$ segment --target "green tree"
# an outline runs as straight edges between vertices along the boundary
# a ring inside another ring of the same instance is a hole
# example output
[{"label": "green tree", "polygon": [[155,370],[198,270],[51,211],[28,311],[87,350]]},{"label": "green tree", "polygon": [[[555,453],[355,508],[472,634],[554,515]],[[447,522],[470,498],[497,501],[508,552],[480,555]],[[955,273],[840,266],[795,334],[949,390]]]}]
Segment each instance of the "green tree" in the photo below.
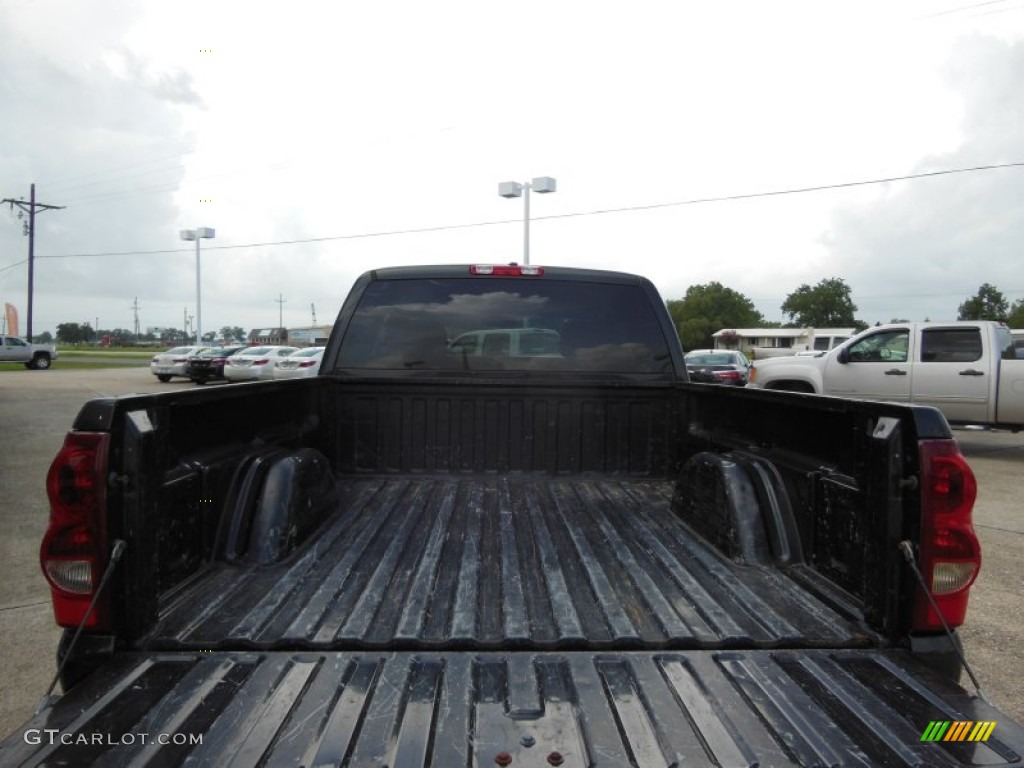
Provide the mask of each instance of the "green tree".
[{"label": "green tree", "polygon": [[667,301],[667,305],[684,348],[689,349],[713,347],[712,334],[723,329],[761,326],[764,322],[763,317],[747,297],[715,281],[706,284],[690,286],[683,299]]},{"label": "green tree", "polygon": [[815,287],[804,283],[795,291],[787,296],[781,308],[791,321],[801,326],[818,328],[835,327],[848,327],[857,325],[854,315],[857,309],[850,296],[851,289],[842,278],[822,279]]},{"label": "green tree", "polygon": [[66,344],[76,344],[85,340],[85,328],[78,323],[62,323],[57,326],[57,338],[59,342]]},{"label": "green tree", "polygon": [[959,306],[958,320],[986,320],[1007,321],[1009,306],[1003,294],[992,285],[984,282],[980,287],[976,295],[968,299]]},{"label": "green tree", "polygon": [[37,334],[33,340],[33,343],[46,344],[52,343],[54,336],[47,330],[39,334]]},{"label": "green tree", "polygon": [[1024,329],[1024,299],[1020,299],[1015,302],[1010,309],[1006,321],[1009,327],[1016,329]]}]

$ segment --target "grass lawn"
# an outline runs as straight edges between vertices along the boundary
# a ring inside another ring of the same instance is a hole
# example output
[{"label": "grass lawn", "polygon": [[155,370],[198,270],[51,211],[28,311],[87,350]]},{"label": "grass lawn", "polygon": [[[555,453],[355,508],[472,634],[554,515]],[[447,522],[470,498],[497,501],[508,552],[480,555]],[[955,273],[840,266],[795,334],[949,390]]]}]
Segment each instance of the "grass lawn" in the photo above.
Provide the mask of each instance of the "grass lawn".
[{"label": "grass lawn", "polygon": [[132,348],[104,347],[63,347],[58,347],[58,361],[65,357],[73,358],[102,356],[107,357],[115,357],[136,358],[149,360],[152,356],[166,350],[160,348],[146,349]]},{"label": "grass lawn", "polygon": [[[89,369],[134,367],[143,367],[148,366],[155,350],[140,350],[136,348],[92,348],[70,347],[68,348],[58,348],[58,357],[52,364],[53,369],[72,368],[76,370]],[[22,363],[0,363],[0,372],[28,371]]]},{"label": "grass lawn", "polygon": [[[69,369],[80,370],[89,369],[148,367],[148,359],[136,361],[132,360],[123,361],[103,360],[86,360],[82,359],[69,361],[65,361],[62,356],[50,366],[52,370]],[[0,363],[0,373],[7,372],[37,373],[44,376],[46,371],[36,371],[25,368],[24,364],[18,363]]]}]

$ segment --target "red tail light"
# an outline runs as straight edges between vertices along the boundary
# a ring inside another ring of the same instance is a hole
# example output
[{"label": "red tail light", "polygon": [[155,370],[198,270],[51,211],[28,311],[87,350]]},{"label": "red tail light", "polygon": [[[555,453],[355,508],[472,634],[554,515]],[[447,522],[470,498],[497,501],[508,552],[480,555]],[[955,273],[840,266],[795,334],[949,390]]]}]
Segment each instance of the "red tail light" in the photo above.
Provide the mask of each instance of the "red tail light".
[{"label": "red tail light", "polygon": [[[107,548],[104,518],[109,434],[72,431],[67,436],[63,446],[50,466],[46,483],[51,512],[48,527],[44,535],[40,551],[41,568],[50,585],[56,623],[64,627],[77,627],[84,617],[99,583],[107,558]],[[94,629],[103,629],[109,626],[109,604],[100,600],[84,626]]]},{"label": "red tail light", "polygon": [[[950,627],[960,626],[964,622],[970,589],[980,569],[981,559],[980,546],[972,525],[972,511],[977,492],[976,480],[972,471],[953,440],[922,441],[920,448],[922,521],[921,526],[920,569],[942,614]],[[924,595],[918,594],[915,606],[914,629],[922,631],[942,630],[941,622]]]},{"label": "red tail light", "polygon": [[266,364],[270,361],[267,359],[260,359],[252,362],[252,366],[257,366]]},{"label": "red tail light", "polygon": [[317,364],[317,361],[313,360],[305,361],[300,363],[298,367],[303,368],[308,368],[313,366]]}]

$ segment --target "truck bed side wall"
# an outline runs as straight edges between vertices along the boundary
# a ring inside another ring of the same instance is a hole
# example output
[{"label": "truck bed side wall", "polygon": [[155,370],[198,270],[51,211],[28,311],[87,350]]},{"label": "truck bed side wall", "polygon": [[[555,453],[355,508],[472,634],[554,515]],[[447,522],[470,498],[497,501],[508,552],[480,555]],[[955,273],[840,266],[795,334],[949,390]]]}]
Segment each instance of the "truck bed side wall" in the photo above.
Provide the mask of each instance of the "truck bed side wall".
[{"label": "truck bed side wall", "polygon": [[783,477],[806,565],[825,578],[823,585],[835,585],[859,601],[869,624],[891,637],[901,637],[907,632],[914,591],[896,549],[901,539],[919,540],[920,498],[909,479],[918,472],[917,440],[929,437],[949,437],[948,426],[933,409],[908,409],[893,405],[791,393],[746,389],[726,397],[714,387],[687,386],[690,450],[702,441],[717,451],[728,450],[769,460]]}]

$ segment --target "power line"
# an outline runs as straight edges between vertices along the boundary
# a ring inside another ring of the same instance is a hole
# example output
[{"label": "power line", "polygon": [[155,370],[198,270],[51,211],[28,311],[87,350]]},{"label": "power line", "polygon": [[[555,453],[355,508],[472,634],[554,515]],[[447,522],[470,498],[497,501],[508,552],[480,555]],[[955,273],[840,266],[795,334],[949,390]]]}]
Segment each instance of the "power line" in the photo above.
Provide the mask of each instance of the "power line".
[{"label": "power line", "polygon": [[[91,193],[83,197],[72,197],[71,202],[80,207],[100,202],[104,202],[129,195],[136,196],[161,192],[169,192],[181,189],[183,185],[179,182],[164,182],[153,186],[120,190],[115,190]],[[197,178],[197,182],[203,180]]]},{"label": "power line", "polygon": [[[98,176],[103,177],[112,174],[117,174],[123,171],[128,171],[145,166],[158,163],[162,163],[169,160],[177,160],[194,154],[194,150],[186,152],[152,159],[80,174],[51,182],[50,186],[60,189],[64,189],[78,185],[79,180],[87,179]],[[102,177],[99,181],[82,183],[102,183]],[[171,168],[177,168],[182,167],[179,163]]]},{"label": "power line", "polygon": [[162,249],[164,250],[140,251],[116,252],[85,253],[44,255],[37,256],[38,259],[52,259],[65,258],[121,256],[152,255],[179,253],[194,253],[194,249]]},{"label": "power line", "polygon": [[716,197],[698,198],[688,200],[573,213],[536,216],[533,220],[564,218],[611,213],[657,209],[661,208],[758,198],[815,192],[940,176],[1015,167],[1024,167],[1024,162],[1015,162],[956,169],[952,169],[876,179],[837,183],[807,187],[720,196]]},{"label": "power line", "polygon": [[985,2],[981,2],[966,6],[958,7],[935,13],[925,15],[923,18],[934,18],[974,9],[985,6],[999,4],[1008,1],[1006,0],[986,0]]},{"label": "power line", "polygon": [[987,11],[973,15],[971,18],[980,18],[985,16],[1014,11],[1015,10],[1020,10],[1024,9],[1024,5],[1019,5],[1006,8],[998,9]]},{"label": "power line", "polygon": [[[27,263],[27,259],[25,259],[20,261],[0,268],[0,273],[5,271],[22,265]],[[41,256],[36,258],[42,258]]]},{"label": "power line", "polygon": [[[801,194],[966,173],[1024,167],[1024,162],[1011,162],[954,169],[950,169],[897,176],[777,190],[688,199],[687,200],[537,216],[533,220],[550,220],[660,209],[674,207]],[[330,236],[207,247],[203,250],[221,250],[302,244],[426,233],[517,223],[521,223],[522,219],[504,219],[488,221]],[[184,249],[165,249],[161,250],[63,254],[45,255],[37,258],[73,258],[148,255],[191,252]]]},{"label": "power line", "polygon": [[[222,250],[231,250],[260,247],[303,244],[341,240],[360,239],[398,235],[423,233],[515,223],[521,223],[522,219],[504,219],[491,221],[407,229],[312,238],[217,246],[207,246],[203,251]],[[192,253],[187,249],[165,249],[163,250],[89,253],[61,254],[42,256],[36,258],[69,258],[119,256],[150,255],[173,253]]]},{"label": "power line", "polygon": [[[84,188],[113,183],[155,174],[162,174],[181,171],[185,168],[183,164],[172,166],[136,171],[93,181],[84,182],[63,186],[62,194],[83,194],[79,192],[70,192],[74,190],[80,190]],[[136,190],[117,191],[117,194],[129,194]],[[113,190],[108,192],[94,194],[112,194]]]},{"label": "power line", "polygon": [[[63,193],[68,189],[97,185],[137,176],[147,175],[152,173],[178,170],[184,168],[182,163],[130,174],[120,174],[121,171],[130,171],[150,165],[172,160],[178,160],[196,154],[197,150],[191,150],[181,153],[149,159],[101,170],[88,172],[63,179],[51,180],[49,187],[54,187]],[[241,174],[255,173],[267,170],[273,171],[297,165],[304,165],[314,162],[321,166],[322,158],[300,157],[254,166],[250,166],[196,179],[195,182]],[[422,131],[408,131],[382,136],[377,134],[371,144],[375,145],[388,142],[393,142],[402,138],[422,134]],[[165,187],[148,187],[144,190],[132,189],[120,191],[112,191],[96,194],[113,197],[137,194],[141,191],[153,192],[164,191]],[[436,133],[444,133],[452,129],[448,126],[437,129]],[[99,180],[77,182],[99,176]],[[85,198],[85,202],[95,202],[94,198]],[[165,189],[178,189],[177,185]],[[84,201],[75,200],[76,205]]]},{"label": "power line", "polygon": [[[199,184],[242,174],[250,174],[258,172],[256,168],[245,168],[197,177],[186,182],[158,182],[151,186],[122,189],[87,191],[83,192],[81,197],[72,197],[71,202],[79,207],[100,202],[104,202],[121,197],[175,191],[195,186]],[[259,166],[264,172],[274,172],[295,164],[293,160],[275,163]],[[184,166],[180,165],[172,168],[158,169],[147,172],[141,172],[135,175],[145,175],[152,173],[182,170]],[[102,184],[108,182],[102,181],[92,184]],[[111,179],[110,184],[120,179]]]}]

